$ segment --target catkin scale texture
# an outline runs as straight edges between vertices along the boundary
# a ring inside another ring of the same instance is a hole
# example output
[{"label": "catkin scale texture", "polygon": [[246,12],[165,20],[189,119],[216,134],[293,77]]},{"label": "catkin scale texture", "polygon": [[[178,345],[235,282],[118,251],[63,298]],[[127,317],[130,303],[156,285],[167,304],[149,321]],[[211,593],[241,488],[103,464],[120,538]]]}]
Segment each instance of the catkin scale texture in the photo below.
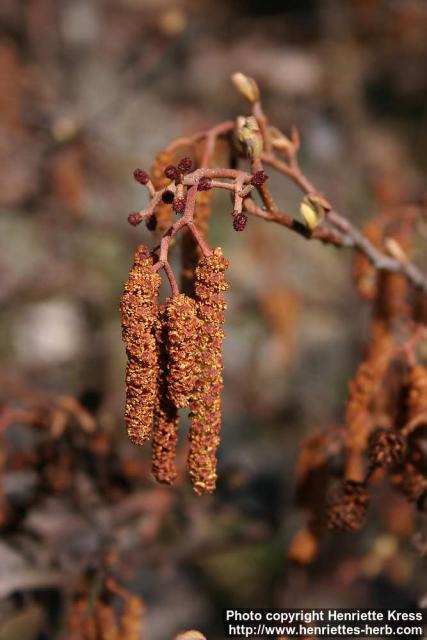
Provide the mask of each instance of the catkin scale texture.
[{"label": "catkin scale texture", "polygon": [[182,408],[188,406],[197,378],[196,366],[198,349],[198,332],[199,322],[196,303],[193,299],[184,294],[180,294],[167,301],[165,313],[166,317],[168,359],[167,367],[168,387],[168,395],[177,408]]},{"label": "catkin scale texture", "polygon": [[346,447],[347,451],[346,476],[348,480],[361,481],[365,474],[363,456],[367,448],[369,437],[373,426],[372,419],[373,414],[372,405],[377,395],[389,363],[392,343],[392,338],[386,324],[379,320],[373,323],[370,348],[365,360],[360,364],[356,373],[349,386],[349,394],[346,411]]},{"label": "catkin scale texture", "polygon": [[220,442],[221,412],[221,392],[223,387],[222,372],[222,351],[224,312],[226,307],[223,294],[228,286],[223,275],[228,265],[222,254],[221,249],[217,248],[208,256],[201,259],[195,273],[195,285],[198,313],[200,319],[199,338],[198,379],[194,391],[191,406],[191,422],[189,432],[190,447],[188,461],[189,472],[194,491],[198,494],[209,493],[215,490],[217,477],[216,466],[216,452]]},{"label": "catkin scale texture", "polygon": [[421,365],[416,365],[410,369],[407,382],[408,388],[408,404],[407,409],[409,421],[416,421],[418,417],[420,420],[427,421],[427,369]]},{"label": "catkin scale texture", "polygon": [[164,306],[159,309],[159,318],[156,331],[156,339],[159,361],[158,391],[155,404],[152,449],[152,472],[158,482],[170,485],[175,481],[177,474],[175,462],[178,439],[178,416],[176,407],[169,398],[167,388],[167,374],[166,327],[165,308]]},{"label": "catkin scale texture", "polygon": [[120,305],[122,320],[122,334],[128,358],[126,374],[126,397],[125,420],[129,437],[135,444],[141,444],[148,439],[152,431],[153,413],[157,390],[158,366],[158,358],[154,330],[157,314],[157,298],[160,286],[160,276],[152,270],[153,261],[145,247],[141,245],[136,252],[133,265],[131,269],[125,286]]}]

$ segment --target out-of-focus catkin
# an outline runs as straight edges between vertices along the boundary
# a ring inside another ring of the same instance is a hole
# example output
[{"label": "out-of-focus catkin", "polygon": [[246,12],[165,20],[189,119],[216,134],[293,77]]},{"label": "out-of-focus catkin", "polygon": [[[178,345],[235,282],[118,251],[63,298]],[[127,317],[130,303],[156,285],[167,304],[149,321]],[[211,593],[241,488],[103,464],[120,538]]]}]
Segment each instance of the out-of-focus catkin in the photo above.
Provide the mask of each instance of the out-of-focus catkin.
[{"label": "out-of-focus catkin", "polygon": [[143,628],[143,617],[144,607],[141,599],[136,596],[129,596],[125,603],[120,625],[120,636],[121,640],[141,640]]},{"label": "out-of-focus catkin", "polygon": [[[184,293],[194,296],[194,280],[195,270],[201,255],[200,249],[189,229],[185,228],[182,233],[181,256],[181,288]],[[209,220],[211,211],[212,191],[202,191],[197,193],[197,198],[194,213],[194,222],[195,226],[205,239],[207,237]]]},{"label": "out-of-focus catkin", "polygon": [[[164,175],[164,171],[167,166],[175,164],[175,156],[172,152],[165,150],[159,152],[154,159],[151,169],[152,182],[156,190],[159,190],[165,187],[170,183],[170,179]],[[157,225],[155,231],[156,236],[159,240],[167,230],[173,223],[173,211],[171,205],[161,201],[156,210]]]},{"label": "out-of-focus catkin", "polygon": [[[366,255],[362,253],[356,252],[353,262],[353,275],[357,291],[362,298],[372,301],[376,298],[378,291],[378,272]],[[364,234],[373,245],[378,248],[380,247],[383,239],[384,229],[383,221],[379,218],[365,225],[362,230]]]},{"label": "out-of-focus catkin", "polygon": [[367,509],[369,504],[369,494],[363,483],[351,481],[344,481],[338,488],[331,497],[327,510],[326,517],[326,523],[329,529],[345,531],[357,531],[362,527],[365,521]]},{"label": "out-of-focus catkin", "polygon": [[421,365],[416,365],[411,367],[408,373],[407,385],[408,389],[407,410],[407,421],[412,424],[420,422],[427,423],[427,369]]},{"label": "out-of-focus catkin", "polygon": [[[409,298],[410,289],[408,281],[404,274],[384,271],[378,272],[378,294],[376,300],[375,309],[376,316],[382,319],[392,325],[396,321],[409,319],[412,313]],[[386,239],[386,245],[387,242],[395,244],[404,255],[408,255],[411,249],[411,243],[409,229],[403,221],[396,229],[392,224],[391,232]]]},{"label": "out-of-focus catkin", "polygon": [[157,481],[166,484],[173,484],[177,476],[177,472],[175,463],[178,438],[178,421],[177,408],[169,398],[167,390],[167,364],[166,341],[165,310],[164,306],[159,309],[159,319],[156,331],[156,339],[159,361],[159,368],[158,391],[155,404],[152,450],[152,472]]},{"label": "out-of-focus catkin", "polygon": [[220,442],[221,412],[221,392],[223,387],[222,370],[222,350],[224,314],[226,306],[224,299],[224,292],[228,286],[223,275],[228,266],[220,248],[216,248],[210,255],[201,259],[195,272],[195,286],[198,314],[201,321],[199,332],[198,380],[194,391],[191,406],[191,422],[189,432],[190,448],[188,460],[189,475],[196,494],[210,493],[215,489],[217,474],[216,452]]},{"label": "out-of-focus catkin", "polygon": [[130,439],[136,444],[141,444],[147,440],[151,434],[153,421],[153,414],[157,391],[158,361],[154,329],[158,311],[157,298],[160,286],[160,276],[152,270],[153,261],[145,247],[141,245],[135,253],[134,263],[130,271],[121,300],[122,332],[128,358],[126,376],[126,397],[125,420]]},{"label": "out-of-focus catkin", "polygon": [[168,356],[167,371],[168,395],[177,408],[188,407],[197,378],[196,366],[198,355],[198,330],[200,322],[197,316],[197,308],[195,300],[184,294],[180,294],[167,300],[165,312],[167,335],[167,344]]},{"label": "out-of-focus catkin", "polygon": [[385,324],[380,321],[376,321],[373,326],[372,331],[370,349],[364,361],[360,364],[354,377],[349,386],[349,394],[346,411],[346,447],[347,451],[346,476],[347,480],[361,481],[365,474],[363,455],[367,448],[368,439],[372,429],[372,405],[387,369],[391,353],[392,338]]}]

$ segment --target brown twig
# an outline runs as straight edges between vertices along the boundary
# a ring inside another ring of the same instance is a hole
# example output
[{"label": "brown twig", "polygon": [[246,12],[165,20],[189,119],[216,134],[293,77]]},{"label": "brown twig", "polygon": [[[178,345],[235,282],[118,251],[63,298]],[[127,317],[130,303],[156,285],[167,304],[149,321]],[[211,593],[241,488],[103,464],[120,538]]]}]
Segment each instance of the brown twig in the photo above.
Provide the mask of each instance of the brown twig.
[{"label": "brown twig", "polygon": [[[163,196],[164,191],[168,190],[186,201],[184,214],[166,232],[161,240],[159,260],[154,266],[155,272],[164,267],[174,296],[179,292],[168,258],[171,241],[183,227],[188,227],[204,256],[209,255],[210,250],[205,241],[194,225],[194,210],[198,186],[201,180],[210,181],[210,187],[231,191],[234,195],[234,211],[244,211],[258,218],[279,224],[307,239],[314,239],[338,247],[352,248],[365,256],[377,270],[403,274],[414,287],[427,293],[427,279],[417,266],[408,260],[382,251],[373,245],[367,237],[344,216],[333,209],[325,197],[304,174],[298,162],[299,136],[297,129],[293,128],[290,139],[275,128],[270,126],[259,99],[252,101],[252,116],[256,119],[262,139],[262,147],[257,156],[249,152],[252,173],[238,169],[209,167],[219,138],[231,134],[236,126],[235,122],[227,121],[188,137],[179,138],[169,145],[168,150],[175,150],[181,147],[191,147],[203,140],[205,144],[199,168],[180,177],[161,190],[156,192],[150,180],[146,185],[151,199],[149,206],[137,213],[140,221],[149,219],[154,213]],[[263,171],[264,166],[270,167],[292,180],[306,196],[317,199],[324,208],[324,219],[314,230],[290,215],[280,211],[265,183],[256,185],[251,183],[254,172]],[[262,200],[263,207],[256,204],[250,195],[255,187]],[[283,158],[277,157],[280,152]]]}]

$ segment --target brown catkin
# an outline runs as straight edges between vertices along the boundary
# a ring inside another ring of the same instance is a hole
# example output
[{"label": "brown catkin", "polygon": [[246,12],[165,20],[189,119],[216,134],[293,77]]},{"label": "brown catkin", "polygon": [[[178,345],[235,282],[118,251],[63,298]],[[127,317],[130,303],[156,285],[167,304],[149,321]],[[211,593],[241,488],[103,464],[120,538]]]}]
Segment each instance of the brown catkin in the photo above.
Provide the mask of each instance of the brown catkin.
[{"label": "brown catkin", "polygon": [[346,411],[346,445],[347,451],[346,478],[350,480],[362,481],[365,473],[363,461],[363,455],[366,450],[370,433],[373,426],[373,415],[372,406],[388,367],[391,352],[392,338],[385,324],[378,320],[373,325],[369,351],[364,361],[360,364],[354,377],[349,386],[349,394]]},{"label": "brown catkin", "polygon": [[397,430],[389,428],[379,428],[370,435],[369,442],[369,446],[368,451],[371,462],[375,467],[380,467],[387,468],[392,467],[402,462],[406,452],[406,442],[404,436]]},{"label": "brown catkin", "polygon": [[222,350],[224,314],[226,306],[223,295],[228,286],[224,277],[224,273],[228,266],[220,248],[216,248],[210,255],[201,259],[195,272],[195,286],[198,314],[200,320],[199,339],[198,380],[195,388],[191,405],[191,422],[189,432],[190,447],[188,461],[189,472],[194,491],[199,495],[214,491],[217,477],[216,466],[216,452],[220,442],[221,412],[221,392],[223,387],[222,370]]},{"label": "brown catkin", "polygon": [[418,417],[422,422],[427,422],[427,369],[421,365],[415,365],[409,370],[407,382],[408,389],[407,410],[407,418],[409,422],[416,421]]},{"label": "brown catkin", "polygon": [[98,634],[97,639],[102,640],[119,640],[119,631],[114,610],[111,605],[98,598],[94,606],[95,617]]},{"label": "brown catkin", "polygon": [[143,618],[144,606],[141,599],[136,596],[130,596],[125,603],[121,620],[120,629],[120,640],[141,640],[143,628]]},{"label": "brown catkin", "polygon": [[357,531],[364,525],[367,509],[369,502],[369,495],[367,490],[363,483],[349,481],[345,481],[331,497],[326,515],[326,522],[329,529],[344,531]]},{"label": "brown catkin", "polygon": [[[151,169],[151,175],[153,184],[156,190],[160,190],[168,185],[171,181],[164,174],[165,168],[169,165],[173,165],[176,159],[172,152],[164,150],[159,152],[154,159]],[[171,205],[161,201],[159,205],[156,208],[156,214],[157,224],[155,232],[157,238],[160,239],[173,223],[173,213]]]},{"label": "brown catkin", "polygon": [[[181,257],[181,288],[183,292],[193,297],[194,295],[194,280],[195,270],[201,255],[199,246],[188,228],[184,228],[182,232]],[[198,193],[194,213],[194,223],[197,229],[202,235],[206,239],[208,231],[208,226],[211,209],[212,191],[203,191]]]},{"label": "brown catkin", "polygon": [[149,438],[152,430],[154,406],[157,392],[158,361],[154,329],[158,311],[157,298],[160,286],[160,276],[152,270],[153,261],[145,247],[141,245],[135,253],[134,263],[130,271],[121,300],[122,332],[128,358],[126,376],[126,397],[125,420],[129,437],[134,444],[141,444]]},{"label": "brown catkin", "polygon": [[188,406],[197,378],[196,364],[198,353],[198,328],[200,323],[197,314],[197,305],[193,299],[184,294],[180,294],[166,301],[166,320],[168,361],[167,365],[168,391],[169,396],[176,407],[180,408]]},{"label": "brown catkin", "polygon": [[[385,271],[380,271],[378,278],[378,294],[375,303],[375,311],[376,317],[381,318],[392,326],[394,322],[404,319],[408,319],[412,316],[411,306],[409,302],[410,287],[407,278],[402,274]],[[403,220],[398,226],[392,224],[388,234],[388,239],[396,242],[403,251],[408,255],[411,248],[410,236],[409,229]]]},{"label": "brown catkin", "polygon": [[408,462],[404,466],[400,475],[395,478],[395,483],[400,490],[410,502],[417,502],[427,491],[427,479],[426,475],[415,468],[415,466]]},{"label": "brown catkin", "polygon": [[159,320],[156,332],[156,339],[159,358],[159,368],[158,391],[155,405],[152,450],[152,472],[157,481],[169,485],[173,484],[177,476],[175,460],[178,440],[178,419],[177,409],[168,396],[167,387],[167,358],[166,347],[165,306],[159,309]]}]

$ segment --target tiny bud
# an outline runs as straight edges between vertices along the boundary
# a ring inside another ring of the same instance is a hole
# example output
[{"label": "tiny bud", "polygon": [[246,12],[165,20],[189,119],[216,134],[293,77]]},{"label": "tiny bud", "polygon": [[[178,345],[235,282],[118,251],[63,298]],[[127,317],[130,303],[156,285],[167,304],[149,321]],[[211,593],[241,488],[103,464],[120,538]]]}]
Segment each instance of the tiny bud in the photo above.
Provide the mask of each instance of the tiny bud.
[{"label": "tiny bud", "polygon": [[143,185],[145,185],[150,181],[150,177],[148,173],[145,171],[138,168],[136,169],[135,169],[133,173],[134,179],[138,182]]},{"label": "tiny bud", "polygon": [[253,103],[259,100],[260,95],[258,86],[254,79],[243,74],[244,73],[237,72],[232,75],[231,78],[234,85],[241,95],[246,98],[249,102]]},{"label": "tiny bud", "polygon": [[156,229],[157,223],[157,219],[154,213],[147,218],[145,223],[147,230],[152,231],[153,231]]},{"label": "tiny bud", "polygon": [[233,227],[235,231],[240,232],[244,230],[246,226],[248,219],[247,215],[243,213],[239,213],[235,214],[233,211]]},{"label": "tiny bud", "polygon": [[270,126],[269,129],[270,136],[273,147],[278,150],[289,153],[293,151],[295,147],[294,146],[293,142],[278,129],[276,127]]},{"label": "tiny bud", "polygon": [[173,202],[173,210],[178,214],[183,214],[185,210],[186,205],[186,201],[185,198],[176,198]]},{"label": "tiny bud", "polygon": [[134,212],[129,214],[127,219],[129,224],[133,226],[136,226],[142,222],[142,218],[140,214],[138,212]]},{"label": "tiny bud", "polygon": [[176,180],[179,176],[179,172],[177,167],[173,165],[168,165],[164,170],[164,174],[168,179],[172,180]]},{"label": "tiny bud", "polygon": [[261,170],[254,173],[251,179],[251,184],[257,187],[262,186],[268,179],[268,177],[263,170]]},{"label": "tiny bud", "polygon": [[178,164],[178,170],[184,174],[185,174],[191,171],[193,164],[191,158],[187,157],[183,157]]},{"label": "tiny bud", "polygon": [[263,141],[261,132],[259,128],[257,120],[252,116],[245,118],[239,118],[237,122],[237,135],[247,155],[252,162],[260,160],[263,149]]},{"label": "tiny bud", "polygon": [[408,262],[408,258],[406,254],[400,244],[395,239],[391,237],[387,237],[384,241],[384,245],[386,250],[388,254],[394,258],[399,262],[403,264]]},{"label": "tiny bud", "polygon": [[207,191],[211,189],[212,187],[212,182],[210,178],[206,177],[202,177],[199,182],[198,185],[198,191]]},{"label": "tiny bud", "polygon": [[174,199],[174,195],[173,191],[169,190],[165,190],[162,195],[162,201],[167,204],[171,204],[172,203]]},{"label": "tiny bud", "polygon": [[323,219],[325,214],[325,210],[319,200],[314,196],[306,196],[303,200],[300,206],[300,213],[306,225],[311,232],[321,223]]}]

